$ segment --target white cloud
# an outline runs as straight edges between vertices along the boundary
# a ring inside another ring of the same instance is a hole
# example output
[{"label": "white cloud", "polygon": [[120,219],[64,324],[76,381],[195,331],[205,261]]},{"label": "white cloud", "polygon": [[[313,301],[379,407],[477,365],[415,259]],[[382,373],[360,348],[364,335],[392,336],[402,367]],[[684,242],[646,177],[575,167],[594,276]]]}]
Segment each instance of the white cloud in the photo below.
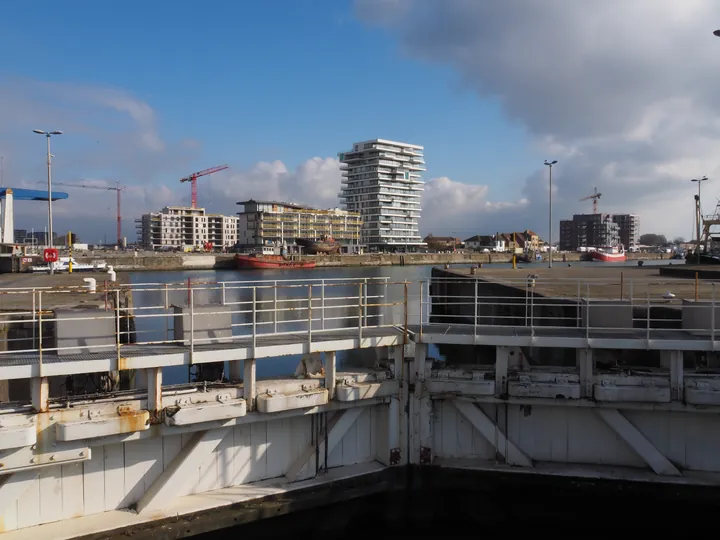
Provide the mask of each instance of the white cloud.
[{"label": "white cloud", "polygon": [[[356,0],[356,13],[365,23],[381,26],[399,38],[402,53],[432,63],[453,67],[464,83],[481,97],[499,99],[508,117],[522,123],[535,138],[534,147],[560,162],[554,171],[557,190],[555,215],[559,218],[590,210],[577,200],[591,193],[595,185],[603,193],[600,211],[639,211],[645,230],[688,236],[691,227],[693,189],[688,179],[701,175],[719,177],[720,121],[720,41],[711,35],[717,21],[717,0],[633,0],[593,0],[497,1],[445,0],[441,2],[400,0]],[[529,202],[522,217],[542,233],[547,213],[547,170],[536,170],[517,189]],[[706,211],[713,207],[718,189],[707,183]]]}]

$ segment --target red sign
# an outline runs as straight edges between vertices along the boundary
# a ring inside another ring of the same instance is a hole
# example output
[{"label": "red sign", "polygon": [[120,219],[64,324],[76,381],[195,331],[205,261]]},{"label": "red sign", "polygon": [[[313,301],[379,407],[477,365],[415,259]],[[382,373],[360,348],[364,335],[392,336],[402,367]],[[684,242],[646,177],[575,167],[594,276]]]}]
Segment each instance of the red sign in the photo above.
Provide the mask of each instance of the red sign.
[{"label": "red sign", "polygon": [[45,262],[57,262],[59,257],[58,252],[58,250],[54,248],[46,248],[43,253]]}]

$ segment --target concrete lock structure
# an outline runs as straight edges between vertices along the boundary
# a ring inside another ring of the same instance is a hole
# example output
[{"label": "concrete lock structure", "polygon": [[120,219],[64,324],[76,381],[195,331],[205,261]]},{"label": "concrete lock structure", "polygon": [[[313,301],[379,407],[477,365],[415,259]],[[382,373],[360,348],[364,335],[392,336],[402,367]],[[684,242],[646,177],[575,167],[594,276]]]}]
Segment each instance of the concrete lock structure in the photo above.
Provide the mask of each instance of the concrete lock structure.
[{"label": "concrete lock structure", "polygon": [[[386,278],[154,284],[107,283],[93,292],[81,285],[71,291],[86,307],[68,306],[68,288],[3,290],[16,304],[1,320],[0,380],[30,388],[28,399],[0,404],[0,523],[7,539],[144,536],[163,531],[178,537],[228,526],[250,519],[244,508],[254,508],[254,518],[265,516],[261,504],[274,496],[272,512],[326,502],[389,489],[406,465],[436,476],[460,471],[476,484],[492,472],[593,479],[632,480],[658,486],[718,486],[720,476],[720,381],[714,285],[690,280],[649,278],[647,273],[586,278],[581,274],[556,277],[539,271],[531,281],[515,272],[434,269],[431,280],[394,282]],[[175,365],[201,370],[219,365],[215,376],[184,384],[163,385],[163,369]],[[257,366],[288,354],[301,358],[293,375],[257,378]],[[68,391],[83,377],[100,377],[110,390]],[[364,352],[354,364],[343,357]]]}]

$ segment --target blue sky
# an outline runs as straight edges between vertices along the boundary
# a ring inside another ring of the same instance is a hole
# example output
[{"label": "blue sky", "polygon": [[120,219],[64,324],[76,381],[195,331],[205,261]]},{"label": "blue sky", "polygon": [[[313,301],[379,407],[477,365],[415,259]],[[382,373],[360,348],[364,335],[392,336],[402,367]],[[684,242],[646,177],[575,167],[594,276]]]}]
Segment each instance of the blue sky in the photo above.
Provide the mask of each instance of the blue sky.
[{"label": "blue sky", "polygon": [[[339,173],[335,155],[357,140],[379,137],[425,145],[427,168],[421,233],[468,235],[529,228],[546,235],[549,192],[544,158],[560,161],[554,170],[553,203],[557,221],[591,209],[578,201],[596,188],[603,193],[601,212],[640,213],[643,231],[689,236],[692,219],[692,190],[688,178],[720,175],[717,153],[720,131],[714,120],[720,107],[720,44],[707,23],[715,12],[716,0],[656,4],[656,0],[576,0],[546,0],[541,6],[521,0],[484,1],[452,0],[318,0],[109,2],[36,0],[4,2],[0,27],[0,149],[7,183],[33,188],[44,179],[44,143],[31,129],[62,129],[67,133],[53,142],[55,180],[125,184],[123,217],[127,236],[134,239],[134,218],[167,204],[188,204],[189,188],[177,181],[194,171],[227,162],[231,169],[200,181],[200,204],[214,212],[235,213],[235,201],[266,196],[328,207],[338,204]],[[74,190],[69,203],[56,209],[57,229],[77,228],[113,237],[112,200],[90,190]],[[42,225],[42,209],[27,203],[16,208],[18,226]],[[715,193],[708,182],[708,205],[712,206]],[[658,31],[637,33],[644,24]]]},{"label": "blue sky", "polygon": [[[52,82],[108,86],[123,89],[150,105],[156,113],[159,133],[167,141],[191,138],[202,145],[186,172],[225,162],[236,168],[248,168],[258,161],[282,160],[290,170],[312,156],[332,157],[356,140],[378,137],[404,140],[425,145],[429,177],[448,176],[459,182],[489,184],[498,198],[512,197],[538,157],[528,152],[523,129],[504,120],[496,101],[478,99],[451,70],[411,60],[400,53],[398,44],[390,34],[358,23],[348,0],[275,0],[263,2],[218,1],[203,5],[192,1],[160,2],[101,2],[79,1],[63,3],[43,1],[5,3],[0,44],[7,54],[0,67],[2,75]],[[69,131],[60,143],[64,149],[83,143]],[[79,176],[94,176],[111,171],[72,171]],[[176,171],[169,169],[160,180],[171,181]]]}]

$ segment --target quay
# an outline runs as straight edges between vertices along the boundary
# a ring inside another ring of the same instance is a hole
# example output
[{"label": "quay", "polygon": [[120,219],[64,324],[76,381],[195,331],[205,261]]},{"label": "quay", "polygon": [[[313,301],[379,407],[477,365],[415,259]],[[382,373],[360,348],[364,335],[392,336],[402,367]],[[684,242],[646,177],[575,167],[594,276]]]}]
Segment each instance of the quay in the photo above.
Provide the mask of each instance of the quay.
[{"label": "quay", "polygon": [[[510,263],[513,255],[505,253],[453,252],[447,253],[368,254],[326,255],[302,255],[299,260],[313,260],[318,268],[373,267],[454,264],[452,265]],[[83,254],[78,252],[74,255],[78,262],[90,263],[101,258],[118,271],[171,271],[216,269],[235,269],[233,254],[210,253],[172,254],[149,252],[128,253],[116,252],[100,252]],[[662,260],[670,255],[654,253],[628,253],[629,260]],[[576,262],[580,260],[582,253],[570,252],[556,255],[558,264],[562,264],[562,258],[565,257],[566,262]]]},{"label": "quay", "polygon": [[[606,490],[624,480],[670,494],[689,493],[711,499],[720,482],[720,366],[714,282],[663,277],[658,269],[558,267],[548,271],[530,266],[514,270],[434,268],[430,280],[397,282],[386,278],[346,278],[175,283],[107,284],[93,293],[71,284],[57,290],[14,286],[0,289],[0,295],[24,297],[4,316],[3,325],[21,324],[30,335],[0,347],[0,379],[29,387],[29,399],[0,403],[0,525],[6,539],[152,537],[161,533],[178,538],[377,493],[454,484],[479,489],[503,477],[521,487],[541,479],[604,482]],[[91,391],[51,383],[101,373],[135,374],[111,389]],[[258,364],[284,355],[299,355],[296,373],[264,380],[256,376]],[[163,385],[163,367],[218,367],[202,380],[180,385]],[[54,295],[99,296],[103,300],[72,306],[48,298]],[[340,363],[340,354],[361,350],[371,355],[354,365]]]}]

